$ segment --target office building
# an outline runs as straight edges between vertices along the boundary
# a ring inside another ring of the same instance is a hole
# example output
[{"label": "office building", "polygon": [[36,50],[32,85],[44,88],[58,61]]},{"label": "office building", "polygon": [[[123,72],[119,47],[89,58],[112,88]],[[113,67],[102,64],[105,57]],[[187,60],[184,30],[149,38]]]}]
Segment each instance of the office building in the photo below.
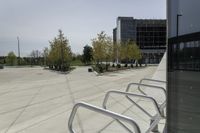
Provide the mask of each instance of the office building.
[{"label": "office building", "polygon": [[117,20],[117,26],[113,31],[113,39],[114,43],[127,42],[128,40],[133,41],[135,41],[137,45],[138,45],[142,52],[143,57],[145,58],[147,63],[159,63],[166,49],[166,20],[146,19],[135,19],[132,17],[118,17]]},{"label": "office building", "polygon": [[199,9],[200,1],[198,0],[168,0],[168,28],[168,38],[168,62],[167,77],[168,83],[167,87],[168,91],[167,102],[167,133],[199,133],[200,131],[200,98],[200,18],[197,16],[200,11],[200,7]]}]

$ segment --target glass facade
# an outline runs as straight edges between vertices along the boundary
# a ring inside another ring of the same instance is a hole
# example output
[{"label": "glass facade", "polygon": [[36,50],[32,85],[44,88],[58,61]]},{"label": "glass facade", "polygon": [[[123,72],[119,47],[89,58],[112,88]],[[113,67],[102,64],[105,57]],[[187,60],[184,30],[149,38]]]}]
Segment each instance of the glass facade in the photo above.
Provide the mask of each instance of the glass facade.
[{"label": "glass facade", "polygon": [[137,43],[140,47],[142,49],[165,49],[166,47],[166,21],[164,20],[145,20],[147,21],[141,20],[137,20]]},{"label": "glass facade", "polygon": [[200,128],[199,124],[200,120],[200,33],[194,33],[190,34],[172,38],[169,39],[168,50],[168,72],[167,76],[168,82],[168,91],[167,112],[167,133],[200,133]]},{"label": "glass facade", "polygon": [[118,33],[120,35],[119,39],[117,39],[115,38],[117,33],[113,29],[113,39],[114,43],[118,40],[122,41],[120,42],[125,42],[129,40],[131,41],[135,41],[140,48],[142,52],[143,56],[143,62],[152,64],[157,63],[159,63],[161,59],[162,58],[166,48],[166,20],[145,19],[134,19],[131,17],[118,17],[117,22],[121,21],[120,22],[120,27],[118,24],[117,28],[120,33]]},{"label": "glass facade", "polygon": [[135,20],[131,17],[124,17],[126,18],[120,17],[122,18],[119,18],[121,22],[120,28],[122,29],[120,29],[121,33],[121,41],[124,42],[128,41],[128,40],[132,41],[136,41],[136,29]]}]

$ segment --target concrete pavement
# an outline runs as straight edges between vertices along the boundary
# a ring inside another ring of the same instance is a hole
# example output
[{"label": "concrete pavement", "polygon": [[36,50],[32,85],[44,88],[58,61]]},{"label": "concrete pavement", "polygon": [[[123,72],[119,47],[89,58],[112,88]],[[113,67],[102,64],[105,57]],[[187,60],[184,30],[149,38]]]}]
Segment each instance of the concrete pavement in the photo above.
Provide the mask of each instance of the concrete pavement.
[{"label": "concrete pavement", "polygon": [[[44,69],[40,67],[26,68],[6,68],[0,71],[0,133],[68,133],[67,123],[73,104],[79,101],[84,101],[101,107],[105,93],[109,90],[119,90],[124,91],[128,83],[133,82],[138,82],[142,77],[151,78],[156,70],[156,66],[152,66],[144,68],[121,71],[112,73],[108,73],[102,76],[97,76],[93,73],[88,73],[87,71],[88,67],[79,67],[68,74],[62,74]],[[125,130],[119,126],[116,122],[109,118],[83,109],[80,110],[77,116],[74,124],[77,132],[92,133],[96,132],[109,133],[125,132]],[[131,104],[122,96],[113,95],[111,99],[109,100],[108,109],[124,114],[131,117],[135,120],[138,120],[143,132],[149,125],[149,118],[139,110]],[[155,113],[154,109],[146,102],[140,101],[143,105],[154,113]]]}]

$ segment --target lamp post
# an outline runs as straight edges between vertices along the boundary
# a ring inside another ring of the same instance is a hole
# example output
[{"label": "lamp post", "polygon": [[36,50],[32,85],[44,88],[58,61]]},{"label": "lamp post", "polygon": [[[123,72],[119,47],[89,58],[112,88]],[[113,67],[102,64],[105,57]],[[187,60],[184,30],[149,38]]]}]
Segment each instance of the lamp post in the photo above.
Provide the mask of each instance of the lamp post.
[{"label": "lamp post", "polygon": [[177,23],[176,28],[177,26],[176,33],[177,31],[176,36],[177,40],[176,49],[176,57],[175,55],[176,61],[176,68],[179,69],[179,62],[178,55],[177,55],[180,48],[179,43],[179,17],[183,16],[181,15],[183,14],[177,14]]},{"label": "lamp post", "polygon": [[19,37],[17,37],[18,45],[18,65],[20,65],[20,48]]},{"label": "lamp post", "polygon": [[179,33],[179,17],[183,16],[181,15],[183,14],[177,14],[177,27],[176,25],[177,29],[176,31],[177,33],[176,35],[178,39]]}]

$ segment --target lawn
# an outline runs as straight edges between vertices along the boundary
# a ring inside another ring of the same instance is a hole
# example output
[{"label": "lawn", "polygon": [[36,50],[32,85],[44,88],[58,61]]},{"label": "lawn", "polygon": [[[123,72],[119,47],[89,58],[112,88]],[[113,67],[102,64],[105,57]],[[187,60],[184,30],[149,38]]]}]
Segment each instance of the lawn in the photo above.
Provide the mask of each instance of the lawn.
[{"label": "lawn", "polygon": [[72,60],[71,65],[72,66],[84,66],[85,64],[80,60]]}]

